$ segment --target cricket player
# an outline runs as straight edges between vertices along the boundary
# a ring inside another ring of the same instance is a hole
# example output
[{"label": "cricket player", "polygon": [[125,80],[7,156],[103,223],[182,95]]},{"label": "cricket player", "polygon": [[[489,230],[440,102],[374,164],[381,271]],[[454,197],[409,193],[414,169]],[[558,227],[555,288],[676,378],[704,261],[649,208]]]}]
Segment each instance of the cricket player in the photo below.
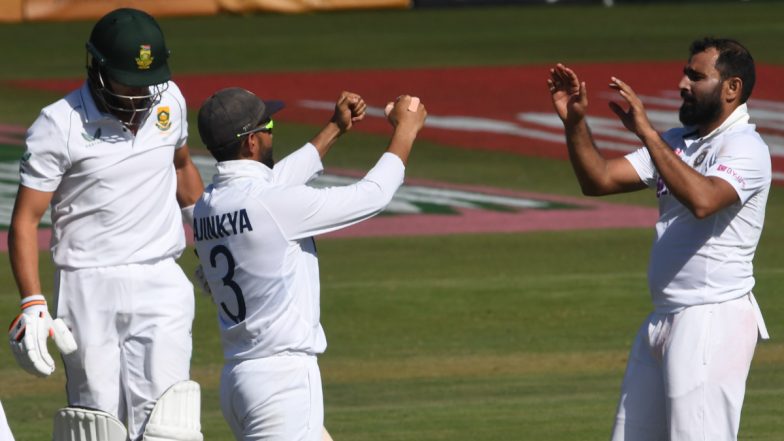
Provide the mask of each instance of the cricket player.
[{"label": "cricket player", "polygon": [[217,92],[202,105],[198,118],[200,137],[218,162],[218,172],[194,209],[194,233],[198,254],[216,306],[225,362],[221,378],[221,409],[237,440],[294,441],[318,441],[322,439],[323,407],[321,380],[316,357],[326,349],[326,338],[320,323],[320,292],[318,258],[313,236],[344,228],[380,213],[403,181],[405,166],[415,138],[426,117],[424,106],[415,98],[400,96],[388,118],[395,129],[387,150],[362,180],[350,186],[315,189],[305,184],[323,170],[321,159],[339,137],[365,116],[366,105],[359,95],[343,92],[337,102],[332,120],[308,143],[276,164],[272,156],[272,115],[283,107],[282,102],[264,101],[242,88],[228,88]]},{"label": "cricket player", "polygon": [[[194,313],[193,287],[175,261],[185,248],[183,217],[189,223],[193,204],[204,189],[187,147],[186,102],[171,77],[167,61],[169,54],[161,29],[153,17],[136,9],[118,9],[101,18],[94,26],[87,42],[87,78],[82,86],[44,109],[27,132],[26,149],[20,165],[20,184],[12,217],[9,245],[12,268],[21,296],[21,312],[9,331],[9,342],[19,365],[36,376],[49,376],[56,367],[46,347],[47,336],[52,336],[64,357],[68,406],[55,417],[55,440],[129,439],[184,440],[201,439],[197,415],[189,414],[198,398],[198,385],[188,384],[191,352],[191,325]],[[37,226],[49,206],[53,228],[51,250],[56,269],[54,299],[57,320],[51,316],[39,279]],[[184,414],[180,420],[159,410],[155,422],[147,424],[154,407],[166,392],[174,406]],[[119,435],[99,434],[90,425],[117,427]]]},{"label": "cricket player", "polygon": [[759,308],[752,292],[754,285],[752,262],[761,233],[772,174],[769,149],[750,122],[746,103],[755,83],[754,62],[748,50],[735,40],[707,38],[693,42],[679,87],[683,102],[678,113],[684,126],[658,134],[649,122],[641,101],[628,84],[612,76],[609,87],[618,93],[622,102],[610,105],[627,129],[638,136],[644,147],[621,158],[606,159],[596,148],[586,122],[587,88],[572,70],[558,63],[552,70],[548,83],[555,110],[564,123],[569,156],[582,189],[586,195],[604,195],[650,188],[656,191],[660,209],[648,272],[649,288],[655,309],[642,324],[630,353],[612,436],[613,441],[736,441],[748,372],[758,337],[768,338]]}]

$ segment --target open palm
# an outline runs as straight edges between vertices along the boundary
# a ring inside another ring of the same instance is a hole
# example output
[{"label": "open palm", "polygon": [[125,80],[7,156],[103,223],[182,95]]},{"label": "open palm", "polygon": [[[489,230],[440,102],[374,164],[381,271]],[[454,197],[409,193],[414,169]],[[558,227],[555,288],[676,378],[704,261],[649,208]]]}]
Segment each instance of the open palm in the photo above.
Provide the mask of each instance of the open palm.
[{"label": "open palm", "polygon": [[564,123],[576,123],[584,118],[588,102],[585,84],[580,82],[575,73],[570,69],[559,63],[550,72],[550,77],[547,82],[555,110]]}]

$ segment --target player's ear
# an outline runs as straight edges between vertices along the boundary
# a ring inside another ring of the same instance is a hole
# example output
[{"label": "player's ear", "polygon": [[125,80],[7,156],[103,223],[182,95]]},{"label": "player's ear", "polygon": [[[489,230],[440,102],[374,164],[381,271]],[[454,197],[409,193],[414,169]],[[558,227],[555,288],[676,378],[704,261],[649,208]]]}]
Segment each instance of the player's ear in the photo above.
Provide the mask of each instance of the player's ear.
[{"label": "player's ear", "polygon": [[249,159],[254,158],[254,154],[257,149],[258,151],[258,143],[252,133],[243,138],[240,144],[239,155],[239,159]]},{"label": "player's ear", "polygon": [[725,81],[724,86],[725,97],[726,101],[731,102],[740,99],[742,92],[742,80],[738,77],[731,77]]}]

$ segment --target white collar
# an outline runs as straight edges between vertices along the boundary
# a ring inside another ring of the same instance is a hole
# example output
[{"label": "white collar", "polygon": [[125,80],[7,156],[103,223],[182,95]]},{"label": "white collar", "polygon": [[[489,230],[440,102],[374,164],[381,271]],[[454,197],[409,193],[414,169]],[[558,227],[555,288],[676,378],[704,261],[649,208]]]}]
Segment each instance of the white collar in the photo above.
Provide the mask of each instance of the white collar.
[{"label": "white collar", "polygon": [[[705,140],[709,138],[714,137],[722,133],[735,126],[743,124],[747,124],[750,118],[746,103],[739,106],[723,121],[721,125],[703,137],[698,138],[698,140]],[[687,129],[694,128],[692,126]]]},{"label": "white collar", "polygon": [[254,160],[243,159],[241,160],[234,160],[218,162],[217,165],[218,172],[213,178],[213,184],[218,185],[225,183],[233,179],[241,177],[248,177],[259,178],[269,183],[273,182],[273,170],[262,163]]},{"label": "white collar", "polygon": [[88,81],[85,81],[80,88],[79,92],[81,101],[84,111],[84,115],[85,123],[95,122],[101,120],[117,119],[112,115],[101,112],[98,108],[89,87]]}]

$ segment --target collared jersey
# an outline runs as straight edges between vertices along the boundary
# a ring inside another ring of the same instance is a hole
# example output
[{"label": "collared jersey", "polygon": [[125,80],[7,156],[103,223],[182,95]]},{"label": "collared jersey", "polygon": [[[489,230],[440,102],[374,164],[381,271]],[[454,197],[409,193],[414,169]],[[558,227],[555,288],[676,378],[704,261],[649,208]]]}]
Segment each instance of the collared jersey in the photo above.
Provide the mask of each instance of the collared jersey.
[{"label": "collared jersey", "polygon": [[736,109],[722,125],[701,139],[694,130],[689,128],[676,128],[666,132],[661,136],[677,155],[702,175],[718,177],[732,185],[739,197],[738,202],[702,220],[698,219],[679,201],[669,191],[658,173],[647,149],[642,148],[626,156],[644,183],[655,189],[659,202],[659,217],[648,270],[649,289],[655,306],[662,311],[674,310],[684,306],[723,302],[737,298],[750,292],[755,284],[752,262],[764,222],[765,208],[772,177],[770,150],[749,120],[746,104]]},{"label": "collared jersey", "polygon": [[305,184],[323,170],[319,155],[314,146],[307,144],[278,163],[271,169],[259,162],[248,160],[218,162],[218,172],[194,208],[194,232],[196,248],[218,310],[218,321],[226,360],[242,360],[288,353],[320,354],[326,349],[326,339],[320,323],[320,289],[318,259],[313,236],[346,227],[375,215],[385,207],[403,181],[404,167],[397,155],[385,153],[363,179],[352,185],[317,189]]},{"label": "collared jersey", "polygon": [[60,267],[76,269],[155,261],[167,257],[178,257],[185,246],[181,215],[176,199],[176,176],[173,160],[175,150],[186,144],[187,126],[185,101],[176,85],[172,82],[146,118],[135,136],[115,117],[98,111],[86,82],[81,87],[43,109],[27,133],[27,149],[20,166],[20,183],[26,187],[45,192],[54,192],[51,207],[53,231],[51,246],[54,262]]}]

